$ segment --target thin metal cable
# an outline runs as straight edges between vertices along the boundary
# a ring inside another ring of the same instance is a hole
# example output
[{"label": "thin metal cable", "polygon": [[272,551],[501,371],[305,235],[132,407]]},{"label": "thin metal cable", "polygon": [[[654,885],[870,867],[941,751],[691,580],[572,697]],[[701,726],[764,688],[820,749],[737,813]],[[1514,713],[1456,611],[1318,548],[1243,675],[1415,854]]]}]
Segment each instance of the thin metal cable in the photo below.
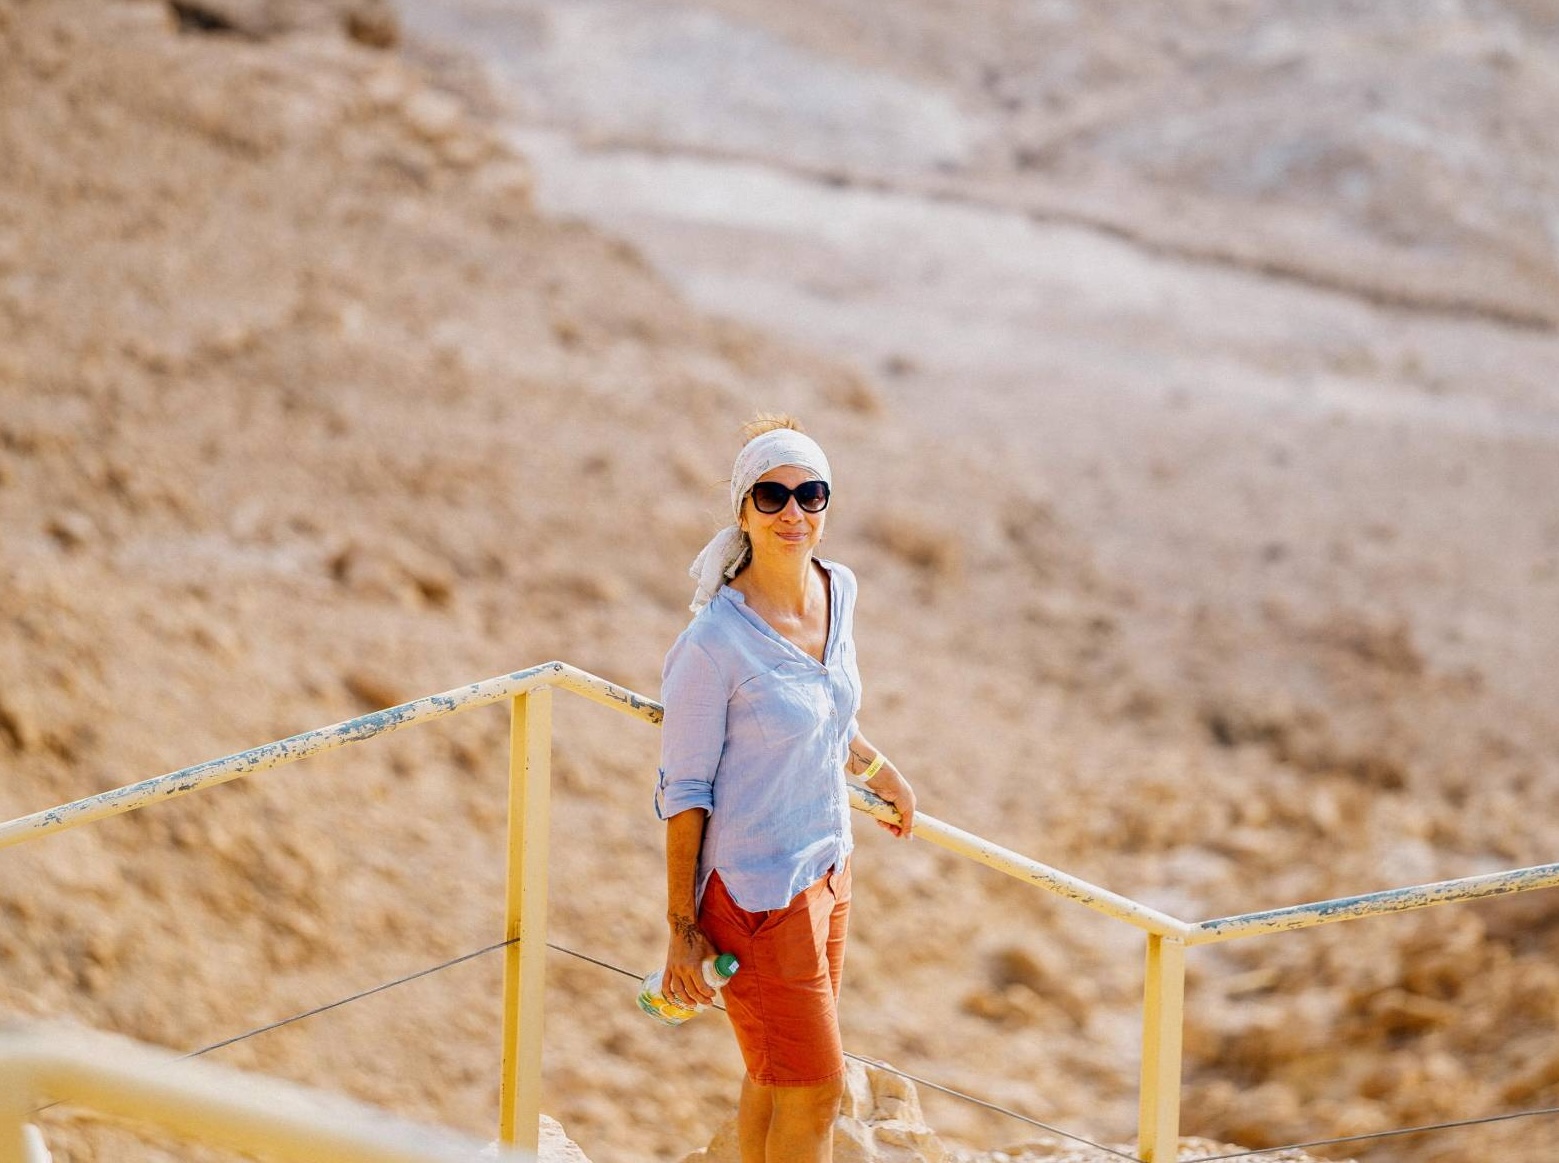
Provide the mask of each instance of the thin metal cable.
[{"label": "thin metal cable", "polygon": [[552,942],[548,942],[547,947],[556,951],[576,958],[636,980],[642,980],[643,975],[576,951]]},{"label": "thin metal cable", "polygon": [[[1559,1113],[1559,1107],[1554,1107],[1369,1133],[1298,1143],[1277,1147],[1197,1157],[1183,1163],[1206,1163],[1259,1157],[1289,1151],[1467,1127]],[[1002,1106],[902,1070],[882,1061],[845,1051],[846,1057],[1052,1133],[1133,1163],[1144,1163],[1139,1156],[1131,1155]],[[549,941],[548,948],[637,980],[639,974]]]},{"label": "thin metal cable", "polygon": [[512,938],[451,959],[357,993],[245,1032],[182,1055],[179,1060],[187,1060],[328,1011],[485,955],[517,942],[520,938]]},{"label": "thin metal cable", "polygon": [[[1197,1157],[1184,1163],[1213,1163],[1271,1155],[1284,1152],[1471,1127],[1540,1116],[1559,1115],[1559,1107],[1552,1107],[1317,1140],[1261,1149]],[[178,1060],[191,1059],[337,1008],[486,955],[520,941],[514,937],[450,959],[359,992],[233,1036],[182,1055]],[[1144,1163],[1139,1158],[978,1097],[896,1068],[882,1061],[845,1051],[845,1056],[961,1100],[1071,1140],[1132,1163]],[[550,949],[638,981],[640,974],[550,941],[545,943]],[[58,1101],[32,1109],[33,1116],[62,1104]]]},{"label": "thin metal cable", "polygon": [[845,1051],[844,1056],[849,1058],[992,1111],[1133,1163],[1144,1163],[1139,1156],[1124,1152],[986,1100],[907,1072],[881,1061]]},{"label": "thin metal cable", "polygon": [[[846,1057],[996,1112],[1133,1163],[1142,1163],[1140,1157],[1122,1152],[1009,1109],[951,1088],[908,1073],[881,1061],[845,1051]],[[634,979],[639,979],[640,975],[620,967],[548,941],[548,947],[557,951]],[[714,1007],[723,1011],[725,1007],[716,1003]]]},{"label": "thin metal cable", "polygon": [[[183,1061],[199,1057],[213,1051],[328,1011],[495,951],[517,942],[517,937],[453,958],[440,964],[422,969],[363,991],[242,1033],[179,1056],[176,1060]],[[63,1099],[32,1108],[31,1115],[36,1115],[63,1104]]]},{"label": "thin metal cable", "polygon": [[1318,1140],[1278,1147],[1216,1155],[1197,1156],[1183,1163],[1210,1163],[1214,1161],[1244,1159],[1294,1150],[1307,1150],[1311,1148],[1344,1144],[1400,1136],[1462,1128],[1538,1116],[1559,1114],[1559,1106],[1489,1116]]}]

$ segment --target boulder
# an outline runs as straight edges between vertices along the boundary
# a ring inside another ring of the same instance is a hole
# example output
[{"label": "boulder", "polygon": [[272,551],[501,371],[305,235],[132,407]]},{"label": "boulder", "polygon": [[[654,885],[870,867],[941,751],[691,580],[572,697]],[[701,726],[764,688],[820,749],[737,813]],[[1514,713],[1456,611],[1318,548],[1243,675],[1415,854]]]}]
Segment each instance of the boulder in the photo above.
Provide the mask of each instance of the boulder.
[{"label": "boulder", "polygon": [[[848,1062],[840,1113],[835,1122],[833,1156],[835,1163],[951,1163],[951,1157],[935,1134],[926,1126],[914,1084],[892,1072],[852,1060]],[[681,1163],[741,1163],[734,1115],[716,1134],[708,1146],[685,1157]]]},{"label": "boulder", "polygon": [[[559,1122],[543,1113],[540,1117],[540,1131],[537,1156],[538,1163],[591,1163],[580,1147],[569,1138]],[[481,1153],[481,1157],[497,1157],[500,1149],[499,1143],[490,1143]]]},{"label": "boulder", "polygon": [[538,1163],[591,1163],[581,1148],[569,1138],[559,1123],[548,1116],[542,1114],[538,1158]]}]

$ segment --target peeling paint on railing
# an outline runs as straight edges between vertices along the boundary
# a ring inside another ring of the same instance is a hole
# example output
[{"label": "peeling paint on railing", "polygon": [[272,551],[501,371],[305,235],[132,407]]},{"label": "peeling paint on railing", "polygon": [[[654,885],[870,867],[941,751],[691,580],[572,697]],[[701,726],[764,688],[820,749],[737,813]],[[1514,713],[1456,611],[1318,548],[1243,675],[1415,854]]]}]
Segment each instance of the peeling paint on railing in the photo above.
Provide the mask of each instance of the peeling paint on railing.
[{"label": "peeling paint on railing", "polygon": [[[1169,1159],[1179,1138],[1180,1044],[1186,947],[1559,885],[1559,864],[1551,864],[1223,918],[1190,924],[1028,858],[917,811],[915,836],[1141,929],[1148,933],[1139,1150],[1145,1160]],[[443,716],[554,687],[570,691],[656,726],[663,721],[661,704],[557,660],[452,691],[403,704],[0,824],[0,848],[296,761]],[[850,785],[852,806],[881,820],[896,821],[897,811],[867,788]],[[541,699],[547,734],[550,740],[550,699]],[[531,1068],[539,1079],[539,1040]],[[528,701],[515,703],[515,715],[523,717]]]},{"label": "peeling paint on railing", "polygon": [[[663,706],[641,694],[560,661],[553,661],[395,706],[35,813],[0,824],[0,849],[46,834],[105,818],[465,710],[496,703],[548,685],[570,691],[656,726],[663,720]],[[958,829],[924,813],[917,814],[916,835],[1031,884],[1152,933],[1198,945],[1344,920],[1559,885],[1559,863],[1193,923],[1185,922]],[[893,808],[864,788],[851,786],[853,807],[875,817],[894,820]]]},{"label": "peeling paint on railing", "polygon": [[[1149,933],[1184,939],[1194,930],[1194,926],[995,844],[976,835],[961,830],[918,810],[914,818],[914,835],[1021,880],[1130,924]],[[852,806],[878,819],[896,823],[898,816],[893,807],[865,787],[851,784]]]},{"label": "peeling paint on railing", "polygon": [[1546,864],[1526,868],[1402,888],[1205,921],[1194,927],[1187,944],[1199,945],[1252,936],[1307,928],[1333,922],[1407,911],[1448,903],[1471,900],[1559,886],[1559,864]]},{"label": "peeling paint on railing", "polygon": [[661,720],[661,706],[631,691],[556,660],[444,693],[429,696],[105,792],[0,824],[0,849],[43,835],[119,814],[396,731],[461,711],[499,702],[547,685],[564,687],[654,724]]},{"label": "peeling paint on railing", "polygon": [[614,709],[620,710],[654,725],[659,725],[664,717],[662,705],[630,690],[560,662],[546,664],[554,670],[551,685],[567,689]]}]

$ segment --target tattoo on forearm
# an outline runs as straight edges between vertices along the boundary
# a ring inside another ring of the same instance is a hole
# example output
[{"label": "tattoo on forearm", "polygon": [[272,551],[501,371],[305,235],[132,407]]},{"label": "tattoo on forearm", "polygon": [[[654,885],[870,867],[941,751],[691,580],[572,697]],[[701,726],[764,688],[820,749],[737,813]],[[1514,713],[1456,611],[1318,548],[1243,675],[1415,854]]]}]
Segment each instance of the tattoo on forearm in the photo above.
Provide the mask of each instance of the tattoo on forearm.
[{"label": "tattoo on forearm", "polygon": [[860,765],[860,770],[864,770],[871,762],[874,757],[852,746],[850,749],[851,758]]},{"label": "tattoo on forearm", "polygon": [[673,931],[678,938],[686,942],[693,943],[700,935],[700,931],[694,919],[683,915],[679,915],[672,918],[670,923]]}]

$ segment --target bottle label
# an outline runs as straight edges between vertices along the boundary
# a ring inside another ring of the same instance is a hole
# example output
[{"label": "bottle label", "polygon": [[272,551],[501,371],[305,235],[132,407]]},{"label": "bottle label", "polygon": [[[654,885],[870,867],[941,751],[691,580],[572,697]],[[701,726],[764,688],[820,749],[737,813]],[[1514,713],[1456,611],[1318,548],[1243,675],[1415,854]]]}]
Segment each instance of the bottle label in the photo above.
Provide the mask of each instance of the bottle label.
[{"label": "bottle label", "polygon": [[[667,999],[662,992],[662,971],[656,970],[643,980],[637,1000],[639,1007],[647,1014],[668,1025],[679,1025],[693,1017],[705,1006],[687,1007]],[[702,973],[707,984],[717,992],[727,983],[737,970],[739,963],[733,955],[727,953],[705,959],[702,965]]]},{"label": "bottle label", "polygon": [[652,992],[646,989],[641,991],[638,996],[639,1007],[647,1014],[668,1025],[679,1025],[696,1015],[697,1011],[671,1002],[659,991]]}]

